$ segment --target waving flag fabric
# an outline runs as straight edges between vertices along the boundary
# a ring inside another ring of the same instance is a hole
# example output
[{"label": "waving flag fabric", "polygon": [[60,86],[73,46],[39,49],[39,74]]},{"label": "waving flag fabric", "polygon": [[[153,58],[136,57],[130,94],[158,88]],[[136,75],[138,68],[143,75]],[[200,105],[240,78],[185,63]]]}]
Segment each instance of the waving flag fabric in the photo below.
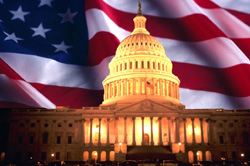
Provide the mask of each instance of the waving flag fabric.
[{"label": "waving flag fabric", "polygon": [[[130,34],[134,27],[132,20],[137,12],[137,0],[131,0],[12,0],[0,0],[0,107],[35,107],[54,108],[58,106],[69,106],[73,108],[79,108],[87,106],[97,106],[103,101],[103,91],[102,82],[109,72],[108,64],[115,54],[115,50],[121,41]],[[180,88],[181,103],[190,109],[222,108],[227,109],[250,109],[250,9],[249,11],[250,1],[243,0],[141,0],[143,14],[147,19],[146,26],[151,35],[157,38],[165,48],[166,54],[171,60],[173,64],[173,73],[178,76],[181,81]]]}]

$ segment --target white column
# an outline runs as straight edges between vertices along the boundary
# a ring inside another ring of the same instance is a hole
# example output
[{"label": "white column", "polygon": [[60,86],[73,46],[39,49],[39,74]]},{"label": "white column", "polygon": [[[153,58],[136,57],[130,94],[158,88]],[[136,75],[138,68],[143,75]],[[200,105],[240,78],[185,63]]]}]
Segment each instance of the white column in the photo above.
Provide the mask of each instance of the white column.
[{"label": "white column", "polygon": [[192,124],[192,132],[193,138],[192,143],[195,144],[196,143],[195,136],[194,122],[194,118],[191,118]]},{"label": "white column", "polygon": [[136,145],[135,138],[135,117],[132,117],[133,123],[133,145]]},{"label": "white column", "polygon": [[101,145],[101,118],[99,118],[99,133],[98,137],[99,135],[98,140],[98,145]]},{"label": "white column", "polygon": [[168,117],[168,125],[169,139],[169,145],[171,145],[171,119],[172,118]]},{"label": "white column", "polygon": [[211,143],[210,134],[210,126],[209,128],[210,124],[210,119],[208,119],[206,120],[207,124],[207,133],[208,143]]},{"label": "white column", "polygon": [[110,144],[109,139],[109,124],[110,120],[111,119],[107,118],[107,145],[109,145]]},{"label": "white column", "polygon": [[124,117],[124,142],[126,145],[127,141],[127,127],[126,120],[127,122],[127,117]]},{"label": "white column", "polygon": [[187,143],[186,132],[186,118],[183,119],[184,127],[184,144]]},{"label": "white column", "polygon": [[160,88],[158,89],[160,89],[159,94],[161,96],[163,96],[163,90],[162,79],[159,79],[159,84]]},{"label": "white column", "polygon": [[118,143],[118,121],[117,123],[118,119],[116,116],[115,121],[115,143]]},{"label": "white column", "polygon": [[92,145],[92,125],[93,119],[91,117],[90,122],[90,145]]},{"label": "white column", "polygon": [[151,127],[151,145],[154,145],[153,134],[153,117],[150,117]]},{"label": "white column", "polygon": [[201,118],[199,118],[200,122],[201,136],[201,143],[203,144],[204,143],[204,139],[203,126],[203,119]]},{"label": "white column", "polygon": [[176,142],[180,142],[179,131],[179,118],[175,118],[176,126]]},{"label": "white column", "polygon": [[141,117],[142,123],[142,145],[145,145],[144,138],[144,117]]},{"label": "white column", "polygon": [[161,125],[162,121],[161,122],[162,118],[163,117],[160,117],[158,118],[159,122],[159,144],[162,145],[163,145],[162,138],[162,123]]},{"label": "white column", "polygon": [[169,81],[166,81],[166,96],[170,97],[169,96]]},{"label": "white column", "polygon": [[82,140],[84,145],[85,143],[85,119],[84,119],[80,122],[82,122],[81,126],[82,124],[82,133],[81,131],[82,135]]},{"label": "white column", "polygon": [[117,96],[120,97],[121,95],[121,80],[118,80],[117,83]]}]

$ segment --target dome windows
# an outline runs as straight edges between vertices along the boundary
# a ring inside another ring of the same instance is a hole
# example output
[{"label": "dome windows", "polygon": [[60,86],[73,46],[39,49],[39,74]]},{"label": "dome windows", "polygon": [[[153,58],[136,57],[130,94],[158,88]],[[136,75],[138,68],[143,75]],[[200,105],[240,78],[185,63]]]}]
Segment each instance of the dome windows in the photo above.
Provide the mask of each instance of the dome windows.
[{"label": "dome windows", "polygon": [[144,61],[141,61],[141,67],[143,70],[144,66]]},{"label": "dome windows", "polygon": [[132,62],[130,62],[129,69],[132,69]]}]

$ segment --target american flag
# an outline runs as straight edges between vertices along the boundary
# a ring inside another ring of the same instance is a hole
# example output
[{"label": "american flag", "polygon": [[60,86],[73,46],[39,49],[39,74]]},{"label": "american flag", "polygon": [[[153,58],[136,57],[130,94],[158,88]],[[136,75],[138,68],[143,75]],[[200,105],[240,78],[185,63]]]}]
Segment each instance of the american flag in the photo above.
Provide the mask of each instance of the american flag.
[{"label": "american flag", "polygon": [[[137,15],[137,0],[0,0],[0,107],[33,107],[54,108],[58,106],[69,106],[73,108],[79,108],[87,106],[98,106],[103,100],[103,89],[102,82],[109,73],[108,64],[115,54],[116,49],[120,42],[131,33],[134,27],[132,19]],[[147,19],[146,26],[151,35],[157,38],[165,48],[166,54],[171,60],[173,64],[173,73],[181,80],[180,89],[181,103],[190,109],[222,108],[227,109],[250,109],[250,103],[250,0],[141,0],[143,14]]]}]

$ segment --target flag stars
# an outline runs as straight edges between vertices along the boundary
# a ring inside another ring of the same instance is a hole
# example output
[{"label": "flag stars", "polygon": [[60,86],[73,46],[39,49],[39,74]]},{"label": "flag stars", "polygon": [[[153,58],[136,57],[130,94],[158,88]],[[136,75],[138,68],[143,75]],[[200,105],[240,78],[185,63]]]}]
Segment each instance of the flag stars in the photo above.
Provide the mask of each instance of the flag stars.
[{"label": "flag stars", "polygon": [[66,45],[64,41],[63,41],[59,44],[52,44],[52,47],[53,45],[56,49],[55,52],[64,51],[62,52],[68,53],[67,49],[72,48],[72,46]]},{"label": "flag stars", "polygon": [[52,29],[45,29],[42,24],[41,22],[40,25],[36,28],[31,28],[34,32],[32,36],[32,37],[37,36],[43,36],[41,37],[46,38],[45,33],[51,30]]},{"label": "flag stars", "polygon": [[70,9],[68,8],[65,14],[57,14],[62,17],[62,19],[61,24],[70,21],[68,22],[74,23],[73,19],[77,13],[77,12],[72,13]]},{"label": "flag stars", "polygon": [[17,19],[21,19],[19,20],[25,21],[25,20],[24,16],[30,13],[31,12],[25,12],[23,11],[21,5],[17,10],[17,11],[10,10],[10,11],[13,15],[14,16],[10,19],[12,20]]},{"label": "flag stars", "polygon": [[40,7],[46,5],[50,7],[52,7],[51,2],[55,1],[53,0],[40,0],[40,3],[38,7]]},{"label": "flag stars", "polygon": [[9,34],[5,32],[3,33],[7,36],[4,40],[4,41],[8,40],[12,40],[17,43],[18,43],[18,40],[24,40],[21,38],[16,37],[15,33]]}]

